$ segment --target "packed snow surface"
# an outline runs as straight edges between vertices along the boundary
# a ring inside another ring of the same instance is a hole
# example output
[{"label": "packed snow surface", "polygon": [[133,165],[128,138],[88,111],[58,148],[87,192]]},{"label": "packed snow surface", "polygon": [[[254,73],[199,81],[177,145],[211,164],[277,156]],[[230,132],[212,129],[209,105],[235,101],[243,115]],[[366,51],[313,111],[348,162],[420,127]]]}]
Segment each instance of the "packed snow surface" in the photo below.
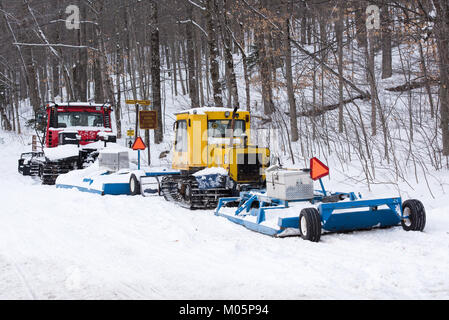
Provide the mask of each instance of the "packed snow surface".
[{"label": "packed snow surface", "polygon": [[[387,229],[340,234],[324,235],[319,243],[304,241],[297,237],[278,239],[250,231],[221,217],[214,216],[213,211],[189,211],[166,201],[161,197],[103,196],[41,185],[38,179],[22,176],[17,173],[17,160],[21,152],[27,151],[16,136],[10,136],[0,132],[5,143],[0,145],[2,179],[0,197],[0,299],[425,299],[449,299],[449,204],[446,197],[438,188],[434,188],[435,200],[430,197],[425,185],[404,196],[422,199],[427,211],[427,223],[425,232],[405,232],[400,227]],[[334,179],[325,183],[343,191],[353,191],[356,187],[338,176],[335,170]],[[380,184],[371,196],[397,196],[397,191]],[[360,185],[356,190],[366,192]]]}]

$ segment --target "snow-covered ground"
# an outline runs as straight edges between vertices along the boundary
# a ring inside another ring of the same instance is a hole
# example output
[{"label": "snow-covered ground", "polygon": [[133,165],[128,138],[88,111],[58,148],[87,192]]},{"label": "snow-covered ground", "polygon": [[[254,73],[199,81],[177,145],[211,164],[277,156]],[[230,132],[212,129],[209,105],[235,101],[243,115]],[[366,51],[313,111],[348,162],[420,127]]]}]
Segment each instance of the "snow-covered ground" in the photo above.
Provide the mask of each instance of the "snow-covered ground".
[{"label": "snow-covered ground", "polygon": [[[17,174],[17,158],[21,152],[28,149],[17,136],[0,132],[5,144],[0,144],[0,168],[2,175],[0,190],[0,299],[449,299],[449,202],[442,197],[443,193],[434,189],[437,199],[431,199],[425,186],[416,189],[411,195],[421,198],[427,209],[427,225],[424,233],[404,232],[401,227],[396,228],[340,234],[325,235],[318,244],[295,238],[276,239],[250,231],[223,218],[214,216],[212,211],[188,211],[157,197],[102,196],[40,185],[38,180]],[[373,186],[373,190],[381,194],[397,195],[393,187]],[[335,172],[331,185],[340,185],[344,191],[352,191],[350,183],[342,184]]]}]

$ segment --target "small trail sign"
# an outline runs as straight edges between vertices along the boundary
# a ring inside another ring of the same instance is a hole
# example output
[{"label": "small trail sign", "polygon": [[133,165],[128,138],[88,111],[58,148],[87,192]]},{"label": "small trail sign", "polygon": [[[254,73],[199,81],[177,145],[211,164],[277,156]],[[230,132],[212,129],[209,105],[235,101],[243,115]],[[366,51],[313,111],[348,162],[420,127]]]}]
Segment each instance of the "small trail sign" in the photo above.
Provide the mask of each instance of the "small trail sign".
[{"label": "small trail sign", "polygon": [[157,111],[139,111],[139,128],[142,129],[148,130],[149,129],[157,129],[158,124],[157,121]]},{"label": "small trail sign", "polygon": [[137,138],[132,146],[132,149],[135,150],[144,150],[146,149],[146,145],[145,144],[141,138],[142,137],[137,137]]},{"label": "small trail sign", "polygon": [[137,104],[147,106],[151,105],[151,101],[149,100],[125,100],[126,104]]},{"label": "small trail sign", "polygon": [[131,130],[127,130],[127,136],[130,137],[134,136],[135,134],[135,130],[129,129]]}]

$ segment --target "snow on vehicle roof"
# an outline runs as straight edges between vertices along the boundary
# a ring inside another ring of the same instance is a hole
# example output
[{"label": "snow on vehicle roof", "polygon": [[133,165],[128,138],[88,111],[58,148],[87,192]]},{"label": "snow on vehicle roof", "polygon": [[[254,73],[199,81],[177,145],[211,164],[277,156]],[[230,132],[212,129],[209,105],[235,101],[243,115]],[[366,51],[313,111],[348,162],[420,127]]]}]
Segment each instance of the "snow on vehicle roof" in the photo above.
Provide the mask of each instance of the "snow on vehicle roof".
[{"label": "snow on vehicle roof", "polygon": [[112,133],[112,129],[110,128],[105,127],[89,126],[70,126],[68,127],[63,128],[53,127],[49,127],[49,131],[50,130],[61,132],[72,133],[77,133],[80,131],[95,131],[107,133]]},{"label": "snow on vehicle roof", "polygon": [[75,157],[79,155],[79,149],[77,145],[74,145],[71,144],[67,145],[62,145],[57,147],[51,148],[44,148],[44,153],[46,158],[47,158],[51,161],[55,161],[55,160],[67,158],[71,157]]},{"label": "snow on vehicle roof", "polygon": [[193,176],[198,177],[209,175],[228,175],[228,171],[222,167],[210,167],[199,171],[193,174]]},{"label": "snow on vehicle roof", "polygon": [[102,104],[86,102],[63,102],[59,103],[50,103],[46,106],[51,107],[55,106],[60,107],[101,107],[106,106],[104,107],[108,107],[112,106],[108,103]]},{"label": "snow on vehicle roof", "polygon": [[233,112],[234,109],[230,108],[218,107],[202,107],[198,108],[194,108],[181,111],[175,114],[186,114],[184,113],[193,114],[198,114],[203,115],[207,112],[224,112],[228,111],[229,112]]}]

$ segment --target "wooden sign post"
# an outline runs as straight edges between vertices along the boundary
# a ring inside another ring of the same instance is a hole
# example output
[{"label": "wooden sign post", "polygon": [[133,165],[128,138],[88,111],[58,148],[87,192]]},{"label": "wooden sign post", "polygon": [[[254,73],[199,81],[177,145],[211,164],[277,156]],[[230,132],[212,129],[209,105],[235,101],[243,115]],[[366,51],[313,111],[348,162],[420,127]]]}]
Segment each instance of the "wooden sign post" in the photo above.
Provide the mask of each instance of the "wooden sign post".
[{"label": "wooden sign post", "polygon": [[37,137],[38,136],[34,135],[32,137],[32,151],[35,152],[37,151]]},{"label": "wooden sign post", "polygon": [[[139,105],[146,106],[151,106],[151,100],[126,100],[126,104],[135,104],[136,108],[136,112],[135,137],[135,142],[138,139],[142,140],[138,135],[138,129],[148,130],[157,128],[157,115],[156,111],[139,110]],[[151,160],[150,145],[148,145],[148,165],[151,165]],[[150,143],[150,139],[148,139],[148,144]],[[140,150],[139,152],[139,159],[140,157]],[[152,113],[156,113],[155,115]]]}]

